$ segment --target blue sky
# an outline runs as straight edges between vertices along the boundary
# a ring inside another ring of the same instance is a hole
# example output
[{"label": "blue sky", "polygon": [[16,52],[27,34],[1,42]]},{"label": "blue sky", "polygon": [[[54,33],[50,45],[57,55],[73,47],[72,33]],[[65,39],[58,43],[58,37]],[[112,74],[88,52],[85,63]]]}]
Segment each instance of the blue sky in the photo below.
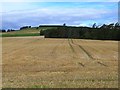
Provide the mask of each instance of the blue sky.
[{"label": "blue sky", "polygon": [[0,12],[0,16],[2,16],[2,27],[0,27],[0,28],[7,29],[19,29],[20,27],[28,25],[33,26],[37,26],[45,24],[61,24],[66,23],[67,25],[86,26],[90,26],[94,23],[96,23],[99,25],[101,25],[105,23],[107,24],[112,23],[114,23],[118,21],[118,3],[116,2],[4,2],[6,3],[2,3],[2,11]]}]

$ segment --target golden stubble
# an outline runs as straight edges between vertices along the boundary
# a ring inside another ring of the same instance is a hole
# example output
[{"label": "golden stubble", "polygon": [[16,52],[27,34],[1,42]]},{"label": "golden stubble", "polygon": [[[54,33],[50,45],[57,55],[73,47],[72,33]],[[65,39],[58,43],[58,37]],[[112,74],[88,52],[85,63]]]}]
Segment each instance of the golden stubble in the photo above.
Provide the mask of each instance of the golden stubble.
[{"label": "golden stubble", "polygon": [[33,88],[36,86],[40,87],[43,86],[47,88],[117,88],[118,86],[118,41],[109,41],[95,40],[73,39],[55,39],[39,37],[20,37],[22,38],[15,37],[13,38],[3,38],[2,41],[2,63],[3,67],[2,72],[3,87],[22,88]]}]

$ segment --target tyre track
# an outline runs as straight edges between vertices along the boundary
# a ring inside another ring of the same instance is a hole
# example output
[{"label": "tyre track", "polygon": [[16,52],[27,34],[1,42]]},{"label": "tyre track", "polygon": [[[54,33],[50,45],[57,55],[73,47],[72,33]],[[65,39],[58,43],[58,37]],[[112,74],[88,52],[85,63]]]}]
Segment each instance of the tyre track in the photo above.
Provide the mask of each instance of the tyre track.
[{"label": "tyre track", "polygon": [[98,61],[97,63],[101,65],[102,66],[109,67],[107,65],[103,63]]},{"label": "tyre track", "polygon": [[70,48],[73,53],[76,53],[74,48],[73,47],[73,46],[68,38],[68,41]]},{"label": "tyre track", "polygon": [[[77,59],[79,58],[75,57],[74,56],[78,56],[76,51],[74,47],[75,47],[73,43],[74,43],[72,39],[68,39],[68,43],[70,47],[70,48],[74,55],[73,56],[73,58]],[[79,61],[79,63],[77,60],[77,64],[82,67],[86,67],[85,66],[82,62]]]},{"label": "tyre track", "polygon": [[[73,46],[74,45],[76,45],[78,47],[79,51],[82,51],[83,52],[85,57],[89,60],[93,60],[97,63],[96,64],[102,65],[100,66],[108,67],[108,65],[107,65],[102,62],[97,60],[98,61],[95,61],[96,59],[92,57],[92,55],[84,48],[79,44],[78,44],[74,41],[72,40],[74,39],[70,39],[69,41],[68,39],[68,42],[72,51],[73,51],[75,56],[78,56]],[[83,63],[79,62],[78,63],[80,66],[85,67],[85,65]],[[82,42],[83,42],[83,41],[82,40]]]},{"label": "tyre track", "polygon": [[80,45],[78,45],[80,49],[82,49],[86,54],[89,58],[93,60],[94,59],[84,48]]},{"label": "tyre track", "polygon": [[78,46],[80,51],[82,50],[84,54],[87,58],[88,59],[94,60],[94,59],[91,54],[90,56],[90,53],[86,52],[88,51],[84,49],[81,45],[76,43],[71,39],[71,43],[77,46]]},{"label": "tyre track", "polygon": [[60,45],[62,45],[65,41],[64,39],[62,42],[58,44],[51,50],[49,55],[55,58],[57,58],[56,52]]},{"label": "tyre track", "polygon": [[[90,59],[95,60],[97,60],[91,56],[93,55],[91,55],[79,44],[76,44],[88,55]],[[95,61],[96,63],[102,66],[107,67],[109,66],[100,61]],[[72,41],[74,45],[75,44],[77,43],[75,43],[73,41],[73,39]],[[91,46],[90,48],[92,48]],[[83,42],[83,41],[82,40],[82,42]]]}]

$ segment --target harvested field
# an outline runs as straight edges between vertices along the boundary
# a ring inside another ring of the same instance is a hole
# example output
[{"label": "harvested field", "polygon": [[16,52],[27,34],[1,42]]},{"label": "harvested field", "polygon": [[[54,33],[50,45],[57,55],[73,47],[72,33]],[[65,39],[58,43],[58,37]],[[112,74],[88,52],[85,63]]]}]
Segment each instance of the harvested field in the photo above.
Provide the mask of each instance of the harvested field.
[{"label": "harvested field", "polygon": [[3,75],[2,76],[3,83],[3,88],[117,88],[118,86],[118,41],[109,41],[95,40],[73,39],[54,39],[39,37],[18,37],[11,38],[9,37],[6,37],[2,38],[2,64],[3,62],[2,71]]}]

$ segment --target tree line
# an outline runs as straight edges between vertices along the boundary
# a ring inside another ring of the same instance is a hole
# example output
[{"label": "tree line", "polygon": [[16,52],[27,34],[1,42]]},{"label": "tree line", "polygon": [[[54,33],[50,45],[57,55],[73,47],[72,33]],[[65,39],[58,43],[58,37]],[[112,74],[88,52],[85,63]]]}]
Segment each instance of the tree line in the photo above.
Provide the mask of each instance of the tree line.
[{"label": "tree line", "polygon": [[98,27],[95,22],[92,27],[79,27],[65,26],[59,27],[52,29],[42,30],[40,31],[40,35],[44,35],[46,39],[47,38],[68,38],[83,39],[89,39],[104,40],[119,40],[120,38],[120,24],[118,23],[112,23],[108,25],[104,24],[102,26]]},{"label": "tree line", "polygon": [[16,30],[10,29],[7,30],[3,29],[1,30],[0,31],[1,32],[11,32]]},{"label": "tree line", "polygon": [[[1,30],[0,31],[1,32],[10,32],[15,31],[17,30],[9,29],[7,30],[3,29]],[[19,28],[21,29],[19,30],[28,29],[26,28],[31,28],[31,26],[24,26]]]},{"label": "tree line", "polygon": [[24,26],[20,28],[20,30],[24,29],[31,28],[31,26]]}]

